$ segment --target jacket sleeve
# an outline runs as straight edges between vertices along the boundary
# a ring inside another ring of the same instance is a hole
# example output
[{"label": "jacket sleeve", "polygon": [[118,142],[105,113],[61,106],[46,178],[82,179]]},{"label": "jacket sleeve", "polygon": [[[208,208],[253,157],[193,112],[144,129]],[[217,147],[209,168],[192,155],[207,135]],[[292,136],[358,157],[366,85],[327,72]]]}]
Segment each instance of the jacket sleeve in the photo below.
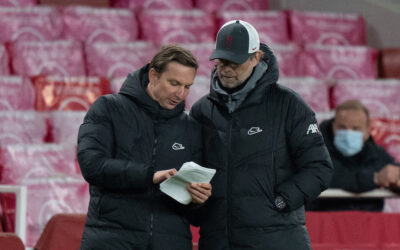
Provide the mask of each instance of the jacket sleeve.
[{"label": "jacket sleeve", "polygon": [[314,112],[297,96],[293,96],[289,102],[286,127],[287,142],[292,163],[296,169],[294,174],[276,187],[276,191],[284,198],[287,204],[287,210],[294,210],[304,205],[306,201],[312,200],[318,197],[320,193],[328,187],[333,171],[333,166],[322,136],[319,130]]},{"label": "jacket sleeve", "polygon": [[376,153],[376,157],[359,163],[355,161],[347,163],[347,164],[357,164],[357,166],[343,166],[340,164],[346,164],[346,163],[339,163],[335,165],[335,170],[330,187],[336,188],[340,188],[348,191],[357,193],[369,191],[377,187],[374,182],[374,173],[379,171],[388,164],[394,164],[394,160],[384,149],[380,147],[373,143],[373,148]]},{"label": "jacket sleeve", "polygon": [[106,97],[100,97],[91,107],[84,119],[83,123],[80,127],[78,137],[78,150],[77,155],[82,174],[85,179],[89,184],[111,189],[125,189],[142,190],[152,186],[152,178],[154,171],[151,167],[142,163],[133,160],[117,159],[113,158],[113,153],[116,147],[114,137],[113,127],[110,114],[107,109],[108,103]]}]

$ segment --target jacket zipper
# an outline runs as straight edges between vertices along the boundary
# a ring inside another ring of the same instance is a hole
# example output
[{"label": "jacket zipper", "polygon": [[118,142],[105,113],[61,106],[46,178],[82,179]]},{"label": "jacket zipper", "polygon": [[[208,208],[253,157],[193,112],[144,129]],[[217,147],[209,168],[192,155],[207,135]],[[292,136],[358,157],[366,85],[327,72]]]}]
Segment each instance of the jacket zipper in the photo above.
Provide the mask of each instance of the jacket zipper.
[{"label": "jacket zipper", "polygon": [[231,169],[230,171],[231,165],[231,152],[232,132],[232,117],[231,117],[228,134],[228,150],[227,155],[228,153],[227,170],[227,197],[227,222],[228,238],[228,242],[230,249],[232,248],[231,243],[232,236],[231,217],[231,207],[232,203],[231,194]]},{"label": "jacket zipper", "polygon": [[[150,245],[152,245],[153,238],[154,216],[154,209],[153,211],[154,203],[154,194],[156,190],[156,187],[153,185],[151,189],[151,204],[150,223],[150,233],[149,231],[150,237]],[[152,164],[155,170],[155,166],[156,150],[158,141],[156,135],[153,143],[152,158]]]}]

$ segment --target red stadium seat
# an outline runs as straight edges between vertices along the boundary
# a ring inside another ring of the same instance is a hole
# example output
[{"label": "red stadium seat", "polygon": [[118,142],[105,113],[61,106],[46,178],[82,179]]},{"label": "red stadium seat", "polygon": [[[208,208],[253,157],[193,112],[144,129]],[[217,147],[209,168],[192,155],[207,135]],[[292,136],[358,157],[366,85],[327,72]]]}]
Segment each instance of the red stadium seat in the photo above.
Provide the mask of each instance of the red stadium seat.
[{"label": "red stadium seat", "polygon": [[194,4],[195,8],[199,8],[208,12],[212,12],[222,10],[224,11],[229,10],[239,11],[252,10],[267,10],[269,6],[269,1],[267,0],[237,0],[233,1],[229,0],[194,0]]},{"label": "red stadium seat", "polygon": [[315,112],[326,112],[330,111],[328,92],[328,86],[324,80],[319,80],[311,78],[281,78],[279,81],[280,84],[285,86],[293,90],[298,93],[313,110]]},{"label": "red stadium seat", "polygon": [[379,60],[380,68],[380,77],[385,78],[400,78],[400,48],[393,48],[389,49],[382,49],[380,52],[380,62]]},{"label": "red stadium seat", "polygon": [[22,241],[18,236],[13,233],[7,233],[4,232],[0,233],[0,245],[2,250],[25,250],[25,247]]},{"label": "red stadium seat", "polygon": [[369,110],[371,117],[400,117],[400,105],[399,101],[400,91],[400,80],[340,80],[333,86],[332,95],[332,99],[333,107],[335,107],[347,100],[352,99],[359,99]]},{"label": "red stadium seat", "polygon": [[285,44],[289,43],[289,34],[287,16],[284,11],[268,11],[262,10],[255,11],[253,10],[251,11],[221,11],[217,13],[217,27],[221,27],[225,23],[231,20],[235,20],[239,19],[248,22],[253,25],[258,32],[259,33],[260,41],[268,45],[275,44]]},{"label": "red stadium seat", "polygon": [[345,46],[350,45],[366,45],[366,26],[364,18],[358,14],[346,13],[309,12],[305,11],[290,11],[289,16],[293,41],[300,44],[306,43],[311,43],[323,45],[341,45]]},{"label": "red stadium seat", "polygon": [[32,6],[36,5],[37,0],[2,0],[4,1],[0,1],[0,6],[9,7],[25,7]]},{"label": "red stadium seat", "polygon": [[78,131],[80,126],[83,122],[83,119],[86,113],[82,111],[56,111],[51,113],[49,116],[49,123],[52,142],[57,143],[68,143],[77,144]]},{"label": "red stadium seat", "polygon": [[299,59],[300,47],[297,45],[293,43],[289,44],[273,44],[270,46],[276,57],[279,67],[279,73],[280,77],[295,77],[299,75],[298,73],[297,66],[298,68]]},{"label": "red stadium seat", "polygon": [[376,250],[381,249],[400,249],[400,218],[400,214],[379,213],[371,212],[358,212],[353,211],[349,212],[306,212],[306,225],[310,235],[310,239],[314,249],[326,250],[337,249],[372,249]]},{"label": "red stadium seat", "polygon": [[64,38],[67,39],[77,39],[76,40],[90,43],[99,42],[122,42],[135,41],[138,36],[138,29],[136,20],[134,15],[131,11],[124,9],[100,8],[81,6],[68,6],[63,9],[62,16],[65,24],[64,33]]},{"label": "red stadium seat", "polygon": [[35,109],[39,111],[48,111],[52,110],[67,111],[84,111],[89,109],[89,108],[99,96],[110,93],[110,87],[108,79],[97,77],[69,77],[47,76],[42,76],[34,79],[33,84],[35,88],[36,98]]},{"label": "red stadium seat", "polygon": [[381,119],[373,118],[370,122],[371,134],[375,142],[383,147],[395,158],[397,162],[400,162],[400,120],[388,119]]},{"label": "red stadium seat", "polygon": [[0,76],[0,110],[3,111],[26,110],[33,110],[34,106],[35,92],[31,82],[28,77],[14,76]]},{"label": "red stadium seat", "polygon": [[28,144],[43,143],[47,135],[46,115],[32,111],[2,111],[0,114],[0,144],[3,148],[5,145],[16,144]]},{"label": "red stadium seat", "polygon": [[56,41],[54,42],[22,42],[13,44],[11,48],[11,57],[13,72],[16,74],[23,76],[51,75],[66,76],[85,76],[85,68],[82,45],[78,42],[74,41]]},{"label": "red stadium seat", "polygon": [[193,4],[192,1],[182,0],[114,0],[113,6],[119,8],[129,8],[136,11],[144,9],[162,9],[164,10],[168,9],[172,10],[177,9],[189,9],[193,8]]},{"label": "red stadium seat", "polygon": [[302,76],[310,76],[319,79],[326,79],[330,80],[335,79],[375,79],[377,75],[377,51],[369,47],[357,46],[331,46],[313,45],[309,44],[301,51],[298,64],[299,68],[298,74]]},{"label": "red stadium seat", "polygon": [[63,28],[63,22],[56,7],[42,6],[38,7],[34,7],[20,8],[0,8],[0,42],[34,41],[51,41],[60,39]]},{"label": "red stadium seat", "polygon": [[0,75],[5,76],[10,74],[9,63],[9,56],[4,45],[0,44]]},{"label": "red stadium seat", "polygon": [[56,214],[48,221],[35,246],[35,250],[66,250],[79,249],[83,231],[86,220],[86,214]]},{"label": "red stadium seat", "polygon": [[[139,15],[140,24],[142,32],[142,39],[151,41],[157,44],[184,43],[190,43],[213,42],[215,39],[215,24],[211,14],[200,10],[143,10]],[[169,24],[167,25],[158,25],[161,23]]]},{"label": "red stadium seat", "polygon": [[153,43],[142,41],[138,42],[120,43],[93,43],[86,44],[85,50],[87,59],[88,76],[101,76],[110,78],[121,77],[125,77],[132,72],[139,69],[150,62],[151,58],[156,54],[157,50]]},{"label": "red stadium seat", "polygon": [[197,76],[204,76],[209,78],[213,69],[214,65],[214,61],[210,61],[209,59],[212,53],[215,48],[215,44],[211,42],[206,42],[208,43],[189,43],[181,44],[183,47],[190,50],[196,58],[198,62],[199,66],[198,70],[197,71]]}]

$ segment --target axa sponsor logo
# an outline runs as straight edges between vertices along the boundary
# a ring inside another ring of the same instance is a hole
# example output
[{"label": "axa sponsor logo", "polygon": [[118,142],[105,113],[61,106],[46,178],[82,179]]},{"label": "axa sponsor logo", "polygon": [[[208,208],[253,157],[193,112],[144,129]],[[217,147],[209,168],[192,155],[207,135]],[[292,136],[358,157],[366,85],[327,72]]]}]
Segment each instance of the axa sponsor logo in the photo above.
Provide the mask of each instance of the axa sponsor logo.
[{"label": "axa sponsor logo", "polygon": [[259,133],[261,133],[263,130],[259,127],[252,127],[248,130],[247,134],[248,132],[248,135],[253,135]]},{"label": "axa sponsor logo", "polygon": [[319,133],[318,125],[315,123],[311,124],[310,124],[307,130],[307,135],[310,134]]},{"label": "axa sponsor logo", "polygon": [[186,148],[181,144],[176,142],[172,145],[172,149],[175,150],[183,150]]}]

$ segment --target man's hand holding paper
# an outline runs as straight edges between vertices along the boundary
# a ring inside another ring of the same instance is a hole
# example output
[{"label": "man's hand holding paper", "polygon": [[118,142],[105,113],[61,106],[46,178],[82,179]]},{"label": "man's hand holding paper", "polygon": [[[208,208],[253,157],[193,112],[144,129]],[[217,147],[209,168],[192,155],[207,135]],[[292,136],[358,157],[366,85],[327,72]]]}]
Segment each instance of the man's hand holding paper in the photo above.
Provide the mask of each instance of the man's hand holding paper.
[{"label": "man's hand holding paper", "polygon": [[190,202],[199,203],[204,203],[208,198],[211,194],[211,186],[210,182],[216,171],[215,169],[204,168],[197,164],[193,162],[185,162],[176,174],[165,180],[160,184],[160,190],[174,199],[183,204],[189,204]]}]

